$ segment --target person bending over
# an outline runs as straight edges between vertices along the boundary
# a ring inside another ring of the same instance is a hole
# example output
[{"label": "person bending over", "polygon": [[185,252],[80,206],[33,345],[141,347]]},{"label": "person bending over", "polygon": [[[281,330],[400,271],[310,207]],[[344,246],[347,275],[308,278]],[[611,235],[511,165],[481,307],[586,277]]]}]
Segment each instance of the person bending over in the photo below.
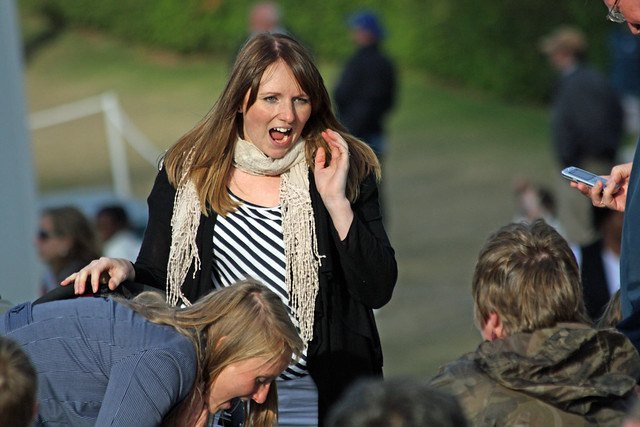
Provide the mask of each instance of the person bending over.
[{"label": "person bending over", "polygon": [[29,302],[17,306],[8,311],[0,321],[0,334],[17,341],[31,359],[38,373],[38,413],[35,425],[112,426],[204,426],[209,413],[229,409],[234,398],[254,402],[247,413],[249,425],[272,426],[276,419],[276,391],[272,382],[302,350],[302,342],[280,298],[259,283],[248,281],[210,293],[191,306],[183,308],[170,307],[159,292],[144,292],[132,300],[99,298],[78,298],[33,305]]}]

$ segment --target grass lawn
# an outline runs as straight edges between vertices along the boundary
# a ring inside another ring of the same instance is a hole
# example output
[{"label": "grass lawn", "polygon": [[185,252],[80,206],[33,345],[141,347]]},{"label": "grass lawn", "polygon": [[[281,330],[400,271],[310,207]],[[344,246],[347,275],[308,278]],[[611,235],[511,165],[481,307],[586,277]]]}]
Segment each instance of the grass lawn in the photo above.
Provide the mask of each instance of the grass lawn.
[{"label": "grass lawn", "polygon": [[504,104],[498,101],[463,91],[439,87],[420,74],[407,72],[403,77],[400,103],[393,116],[391,132],[391,152],[387,161],[385,189],[390,210],[389,229],[399,263],[399,280],[393,300],[377,314],[385,351],[387,374],[433,373],[437,366],[463,352],[473,350],[481,338],[473,326],[470,287],[473,265],[480,247],[488,234],[512,219],[515,207],[511,181],[519,175],[544,184],[553,182],[556,172],[549,150],[547,114],[544,109]]},{"label": "grass lawn", "polygon": [[[473,326],[470,281],[476,254],[487,235],[512,218],[514,209],[512,182],[515,176],[526,176],[539,183],[550,184],[558,174],[549,152],[547,111],[543,108],[506,104],[482,95],[440,85],[418,72],[402,69],[398,104],[390,120],[389,139],[390,150],[385,160],[384,185],[388,230],[399,261],[399,278],[393,301],[377,313],[385,355],[386,375],[411,374],[431,375],[440,364],[474,348],[480,340]],[[116,92],[125,111],[139,128],[163,151],[207,112],[220,91],[230,65],[228,58],[188,57],[146,50],[89,33],[70,32],[63,35],[32,58],[25,71],[29,108],[31,112],[96,95],[108,90]],[[109,185],[110,176],[102,118],[93,117],[35,132],[32,137],[39,189],[42,193],[72,186]],[[130,151],[131,168],[136,196],[145,198],[151,187],[156,170]],[[331,89],[340,64],[322,62],[320,67]]]}]

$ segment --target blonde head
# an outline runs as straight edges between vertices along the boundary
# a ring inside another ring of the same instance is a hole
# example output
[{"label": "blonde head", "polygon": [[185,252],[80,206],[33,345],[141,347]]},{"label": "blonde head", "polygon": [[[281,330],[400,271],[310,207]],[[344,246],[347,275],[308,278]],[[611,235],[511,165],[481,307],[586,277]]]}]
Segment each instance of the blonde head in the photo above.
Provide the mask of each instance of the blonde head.
[{"label": "blonde head", "polygon": [[554,229],[541,219],[530,224],[521,223],[507,225],[491,235],[480,252],[475,269],[472,286],[476,324],[480,329],[493,311],[500,315],[504,331],[508,335],[520,332],[528,332],[547,327],[552,327],[559,322],[574,322],[589,323],[584,306],[579,270],[574,256],[568,244]]},{"label": "blonde head", "polygon": [[[255,281],[243,281],[226,288],[214,291],[205,296],[189,307],[176,309],[167,305],[162,295],[154,292],[142,294],[130,302],[122,301],[154,323],[171,325],[183,334],[192,339],[198,355],[198,368],[197,383],[191,396],[165,420],[165,425],[178,417],[184,418],[184,411],[197,411],[198,407],[192,403],[202,401],[205,392],[209,390],[221,371],[232,363],[258,357],[273,361],[289,362],[300,355],[303,349],[303,344],[288,314],[285,306],[277,295],[264,286]],[[277,409],[276,388],[273,384],[264,404],[252,404],[251,416],[255,426],[265,426],[276,419]]]}]

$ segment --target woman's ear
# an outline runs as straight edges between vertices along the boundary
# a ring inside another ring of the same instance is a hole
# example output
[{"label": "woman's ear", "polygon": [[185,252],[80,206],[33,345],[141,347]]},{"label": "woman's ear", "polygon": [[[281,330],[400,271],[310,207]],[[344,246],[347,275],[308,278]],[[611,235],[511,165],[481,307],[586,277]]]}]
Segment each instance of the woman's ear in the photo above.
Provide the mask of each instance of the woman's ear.
[{"label": "woman's ear", "polygon": [[502,321],[498,312],[492,311],[487,318],[484,323],[482,327],[481,333],[484,339],[488,341],[493,341],[497,339],[501,339],[506,337],[504,330]]}]

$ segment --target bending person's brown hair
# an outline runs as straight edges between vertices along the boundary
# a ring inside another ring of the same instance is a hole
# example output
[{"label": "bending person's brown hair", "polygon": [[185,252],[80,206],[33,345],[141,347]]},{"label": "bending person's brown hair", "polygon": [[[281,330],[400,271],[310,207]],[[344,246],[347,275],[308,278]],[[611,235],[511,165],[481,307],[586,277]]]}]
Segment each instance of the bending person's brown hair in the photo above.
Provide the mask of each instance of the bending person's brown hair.
[{"label": "bending person's brown hair", "polygon": [[[175,425],[175,420],[189,418],[195,412],[201,410],[200,403],[222,370],[233,363],[253,358],[263,358],[271,362],[282,360],[290,361],[294,357],[298,357],[302,352],[303,344],[287,312],[286,308],[278,296],[256,281],[247,280],[212,292],[199,300],[191,306],[177,309],[168,305],[162,294],[155,292],[144,292],[131,301],[118,300],[138,312],[151,322],[173,326],[179,332],[191,339],[196,349],[198,364],[195,386],[191,394],[165,418],[163,425]],[[247,426],[274,426],[277,418],[277,397],[276,384],[272,383],[264,404],[252,403]]]}]

